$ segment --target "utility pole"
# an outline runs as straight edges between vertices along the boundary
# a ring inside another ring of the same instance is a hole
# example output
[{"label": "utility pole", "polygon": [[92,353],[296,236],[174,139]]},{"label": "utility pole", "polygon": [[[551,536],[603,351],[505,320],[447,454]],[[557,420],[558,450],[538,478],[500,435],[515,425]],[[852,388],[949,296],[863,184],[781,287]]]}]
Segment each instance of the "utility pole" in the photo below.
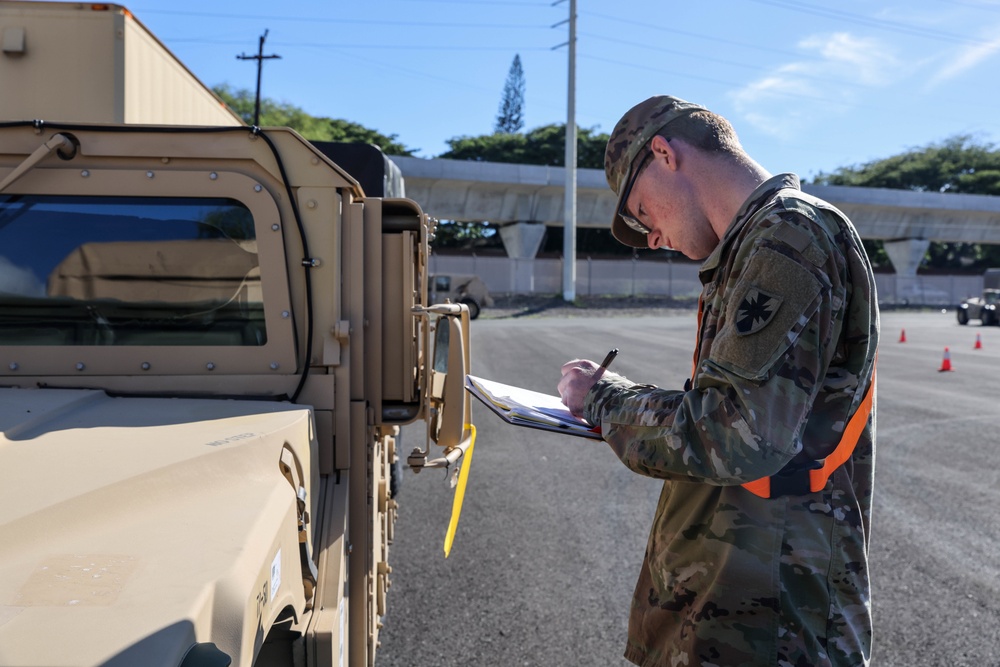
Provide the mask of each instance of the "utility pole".
[{"label": "utility pole", "polygon": [[258,54],[254,56],[250,56],[243,54],[237,56],[237,59],[244,60],[257,60],[257,79],[255,103],[254,121],[253,126],[259,127],[262,64],[265,59],[280,59],[281,55],[263,55],[263,49],[265,41],[269,31],[267,28],[264,33],[259,39],[259,45]]},{"label": "utility pole", "polygon": [[[576,36],[576,0],[569,0],[569,18],[552,26],[553,28],[564,23],[569,23],[568,58],[568,88],[565,157],[565,172],[566,176],[564,206],[563,275],[562,281],[564,301],[571,302],[575,300],[576,264],[576,198],[577,140],[577,130],[575,120]],[[551,6],[559,4],[565,0],[556,0]],[[564,46],[560,44],[552,49]]]}]

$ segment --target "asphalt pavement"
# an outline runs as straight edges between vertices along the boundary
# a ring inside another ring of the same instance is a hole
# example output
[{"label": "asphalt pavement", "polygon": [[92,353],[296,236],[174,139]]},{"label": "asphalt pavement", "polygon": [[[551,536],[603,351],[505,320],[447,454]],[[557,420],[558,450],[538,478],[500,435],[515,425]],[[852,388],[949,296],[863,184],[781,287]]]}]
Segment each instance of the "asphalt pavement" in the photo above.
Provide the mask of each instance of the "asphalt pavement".
[{"label": "asphalt pavement", "polygon": [[[393,569],[377,667],[505,665],[622,666],[628,607],[661,483],[629,472],[603,443],[506,425],[481,406],[473,406],[478,433],[461,521],[450,558],[444,559],[442,545],[453,496],[443,472],[406,473],[390,563]],[[952,312],[883,312],[878,377],[876,489],[871,556],[876,634],[873,664],[883,666],[1000,665],[1000,490],[1000,450],[996,436],[1000,390],[1000,327],[959,326]],[[690,369],[695,324],[693,313],[651,317],[516,318],[473,322],[473,373],[553,394],[562,362],[578,356],[600,361],[612,346],[621,350],[612,368],[635,380],[679,388]],[[423,443],[421,428],[403,431],[401,452]],[[942,371],[946,347],[952,371]]]}]

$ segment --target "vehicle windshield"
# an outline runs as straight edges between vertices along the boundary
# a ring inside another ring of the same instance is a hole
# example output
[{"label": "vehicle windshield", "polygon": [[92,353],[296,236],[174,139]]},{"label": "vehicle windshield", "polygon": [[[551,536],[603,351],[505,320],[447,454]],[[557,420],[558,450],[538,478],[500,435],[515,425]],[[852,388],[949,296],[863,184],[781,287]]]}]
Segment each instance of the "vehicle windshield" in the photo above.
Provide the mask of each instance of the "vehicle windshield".
[{"label": "vehicle windshield", "polygon": [[0,195],[0,345],[214,345],[263,346],[266,341],[257,246],[252,214],[244,204],[228,198],[23,195]]}]

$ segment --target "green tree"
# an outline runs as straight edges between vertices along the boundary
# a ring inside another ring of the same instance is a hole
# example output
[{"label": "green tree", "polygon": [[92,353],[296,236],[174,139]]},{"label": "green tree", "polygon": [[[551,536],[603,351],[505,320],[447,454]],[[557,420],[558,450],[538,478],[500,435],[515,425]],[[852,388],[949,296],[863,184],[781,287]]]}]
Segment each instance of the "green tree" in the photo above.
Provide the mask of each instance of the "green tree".
[{"label": "green tree", "polygon": [[[372,144],[378,146],[384,154],[411,156],[416,149],[409,148],[397,141],[397,135],[385,135],[356,123],[340,119],[312,116],[300,108],[288,103],[281,103],[269,98],[262,98],[260,121],[262,126],[290,127],[309,140]],[[214,92],[236,113],[247,123],[252,123],[254,114],[255,95],[247,89],[233,90],[227,83],[213,88]]]},{"label": "green tree", "polygon": [[499,110],[494,130],[497,133],[513,134],[519,132],[524,127],[523,114],[525,91],[525,78],[519,54],[515,54],[504,87]]},{"label": "green tree", "polygon": [[[437,157],[449,159],[554,166],[564,166],[565,156],[565,124],[553,124],[534,129],[527,133],[497,133],[472,137],[462,136],[447,140],[450,149]],[[603,155],[609,136],[605,133],[598,134],[592,129],[578,129],[577,151],[577,167],[603,169]]]},{"label": "green tree", "polygon": [[[957,135],[943,141],[887,158],[852,167],[842,167],[831,173],[820,173],[813,181],[818,184],[901,189],[922,192],[932,192],[1000,195],[1000,152],[992,143],[981,143],[968,135]],[[982,271],[986,268],[1000,266],[1000,246],[987,244],[945,243],[933,242],[924,258],[924,265],[929,269]],[[867,242],[866,246],[874,264],[889,264],[881,242]]]},{"label": "green tree", "polygon": [[433,244],[436,249],[444,248],[469,250],[502,249],[503,245],[495,227],[487,222],[442,220],[435,230]]},{"label": "green tree", "polygon": [[814,179],[817,184],[904,189],[916,191],[966,193],[1000,195],[1000,152],[991,143],[978,143],[970,135],[957,135],[942,142],[911,150],[902,154],[853,167],[843,167],[829,174],[821,173]]}]

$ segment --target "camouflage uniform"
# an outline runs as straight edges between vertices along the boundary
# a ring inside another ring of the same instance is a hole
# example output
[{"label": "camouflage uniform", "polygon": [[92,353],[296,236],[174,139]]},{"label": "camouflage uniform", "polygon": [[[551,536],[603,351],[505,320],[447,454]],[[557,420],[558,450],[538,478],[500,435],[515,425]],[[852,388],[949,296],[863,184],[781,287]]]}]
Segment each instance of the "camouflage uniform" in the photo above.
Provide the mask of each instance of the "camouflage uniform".
[{"label": "camouflage uniform", "polygon": [[638,665],[811,665],[863,665],[870,659],[872,629],[867,560],[872,496],[875,423],[874,410],[849,461],[837,469],[820,492],[763,499],[739,485],[790,467],[804,467],[832,452],[871,378],[878,337],[878,318],[874,279],[856,231],[844,215],[826,203],[800,192],[797,176],[784,173],[761,184],[741,208],[721,242],[701,267],[703,311],[695,357],[695,373],[684,391],[665,390],[612,375],[596,384],[585,399],[586,418],[602,426],[604,437],[625,465],[641,474],[665,480],[632,603],[626,658]]}]

